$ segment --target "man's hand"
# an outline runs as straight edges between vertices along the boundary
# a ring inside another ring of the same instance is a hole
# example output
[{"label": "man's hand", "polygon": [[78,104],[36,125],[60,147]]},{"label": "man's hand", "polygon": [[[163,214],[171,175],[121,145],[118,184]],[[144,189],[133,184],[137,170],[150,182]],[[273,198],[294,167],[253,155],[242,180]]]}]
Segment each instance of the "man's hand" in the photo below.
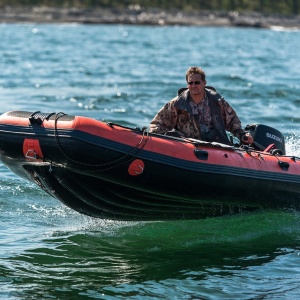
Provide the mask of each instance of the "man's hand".
[{"label": "man's hand", "polygon": [[252,135],[249,133],[245,133],[242,137],[241,142],[244,144],[252,144],[254,141]]}]

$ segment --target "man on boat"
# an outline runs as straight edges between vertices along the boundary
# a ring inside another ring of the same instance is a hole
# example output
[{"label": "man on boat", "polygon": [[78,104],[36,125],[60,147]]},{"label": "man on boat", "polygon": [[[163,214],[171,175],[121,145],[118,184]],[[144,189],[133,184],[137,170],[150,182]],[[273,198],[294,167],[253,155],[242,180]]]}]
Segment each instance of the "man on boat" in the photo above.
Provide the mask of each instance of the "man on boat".
[{"label": "man on boat", "polygon": [[173,99],[163,106],[150,123],[150,133],[168,134],[172,132],[182,137],[193,138],[211,142],[218,142],[226,144],[231,144],[227,136],[226,131],[228,131],[238,138],[244,143],[250,144],[254,141],[251,135],[242,129],[240,120],[235,111],[213,87],[206,86],[206,76],[204,71],[200,67],[192,66],[186,72],[187,87],[178,91],[178,96]]}]

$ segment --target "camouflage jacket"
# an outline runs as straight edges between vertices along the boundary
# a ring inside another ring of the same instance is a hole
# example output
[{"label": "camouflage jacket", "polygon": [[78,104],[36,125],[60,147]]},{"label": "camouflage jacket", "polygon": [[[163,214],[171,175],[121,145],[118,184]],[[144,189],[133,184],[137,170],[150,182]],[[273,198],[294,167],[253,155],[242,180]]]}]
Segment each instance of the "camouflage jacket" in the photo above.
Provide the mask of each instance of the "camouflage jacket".
[{"label": "camouflage jacket", "polygon": [[[170,101],[158,112],[150,124],[150,132],[155,133],[164,134],[172,130],[178,131],[181,136],[190,138],[201,139],[201,135],[200,128],[195,119],[192,113],[192,109],[188,101],[192,101],[188,90],[184,90],[181,94]],[[229,143],[226,133],[227,130],[235,136],[239,138],[244,131],[241,126],[241,123],[235,111],[215,89],[211,87],[205,87],[211,112],[213,127],[218,133],[219,137],[221,133],[221,138],[217,138],[214,136],[211,141],[223,142]]]}]

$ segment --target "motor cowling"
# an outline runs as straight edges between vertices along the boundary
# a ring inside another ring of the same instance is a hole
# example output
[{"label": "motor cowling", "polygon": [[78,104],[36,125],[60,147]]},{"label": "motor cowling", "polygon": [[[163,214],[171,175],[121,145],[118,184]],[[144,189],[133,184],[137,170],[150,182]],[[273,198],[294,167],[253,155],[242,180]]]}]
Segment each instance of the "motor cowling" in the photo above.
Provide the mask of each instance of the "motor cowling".
[{"label": "motor cowling", "polygon": [[275,145],[274,148],[275,149],[280,151],[279,155],[280,154],[285,155],[285,141],[284,137],[282,133],[276,129],[265,125],[259,124],[250,124],[245,127],[245,131],[250,133],[252,136],[254,141],[253,143],[256,148],[263,151],[269,146],[273,144]]}]

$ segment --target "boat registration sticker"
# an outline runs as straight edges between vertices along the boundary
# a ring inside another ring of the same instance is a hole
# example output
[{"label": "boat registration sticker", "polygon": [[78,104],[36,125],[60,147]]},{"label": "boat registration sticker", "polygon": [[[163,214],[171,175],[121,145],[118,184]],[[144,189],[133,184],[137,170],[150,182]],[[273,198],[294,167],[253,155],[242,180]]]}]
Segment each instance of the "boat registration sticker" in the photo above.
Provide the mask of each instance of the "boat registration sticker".
[{"label": "boat registration sticker", "polygon": [[136,160],[132,161],[128,168],[128,173],[133,176],[136,176],[142,174],[144,170],[144,163],[143,161],[139,159],[134,159]]}]

